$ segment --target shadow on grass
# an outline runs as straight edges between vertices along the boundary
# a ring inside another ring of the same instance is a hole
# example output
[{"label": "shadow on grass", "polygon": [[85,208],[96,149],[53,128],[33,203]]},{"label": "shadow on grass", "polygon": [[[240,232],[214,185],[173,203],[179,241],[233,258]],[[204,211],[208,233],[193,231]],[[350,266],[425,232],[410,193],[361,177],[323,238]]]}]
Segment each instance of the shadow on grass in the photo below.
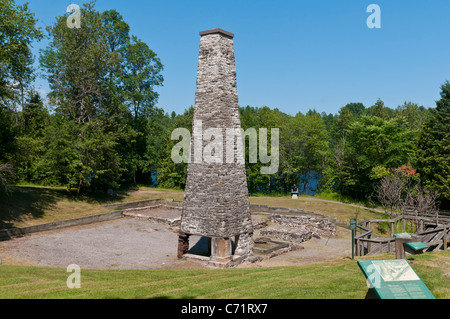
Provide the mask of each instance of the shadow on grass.
[{"label": "shadow on grass", "polygon": [[85,202],[91,204],[98,204],[105,205],[114,202],[121,201],[126,195],[120,194],[109,195],[105,193],[85,194],[78,196],[64,188],[37,187],[29,186],[12,186],[10,194],[0,193],[0,229],[7,229],[14,228],[14,224],[22,221],[26,218],[38,219],[43,217],[46,210],[50,209],[56,205],[58,201],[67,200],[74,202]]}]

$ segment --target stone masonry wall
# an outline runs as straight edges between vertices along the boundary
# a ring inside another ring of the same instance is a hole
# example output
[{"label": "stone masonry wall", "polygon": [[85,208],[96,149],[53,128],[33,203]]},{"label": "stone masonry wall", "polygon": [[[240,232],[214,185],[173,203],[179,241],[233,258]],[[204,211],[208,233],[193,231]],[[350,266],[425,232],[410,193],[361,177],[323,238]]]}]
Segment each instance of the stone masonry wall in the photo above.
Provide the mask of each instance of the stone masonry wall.
[{"label": "stone masonry wall", "polygon": [[322,236],[336,236],[336,225],[326,218],[315,216],[293,216],[277,214],[273,214],[268,217],[270,223],[267,227],[263,228],[260,232],[261,235],[299,243],[307,241],[314,237],[319,238]]},{"label": "stone masonry wall", "polygon": [[[226,129],[238,129],[239,135],[235,137],[237,142],[242,141],[240,130],[241,125],[239,115],[233,37],[228,34],[219,32],[212,32],[201,37],[197,77],[197,87],[194,111],[193,135],[191,145],[191,161],[188,165],[187,177],[181,224],[181,233],[211,237],[230,238],[237,235],[253,233],[248,196],[248,192],[243,154],[236,145],[232,146],[234,161],[227,160],[227,148]],[[220,134],[208,140],[198,134],[212,128],[218,129],[221,134],[223,149],[206,149],[211,142],[220,137]],[[216,162],[205,162],[201,155],[204,151],[215,158]]]}]

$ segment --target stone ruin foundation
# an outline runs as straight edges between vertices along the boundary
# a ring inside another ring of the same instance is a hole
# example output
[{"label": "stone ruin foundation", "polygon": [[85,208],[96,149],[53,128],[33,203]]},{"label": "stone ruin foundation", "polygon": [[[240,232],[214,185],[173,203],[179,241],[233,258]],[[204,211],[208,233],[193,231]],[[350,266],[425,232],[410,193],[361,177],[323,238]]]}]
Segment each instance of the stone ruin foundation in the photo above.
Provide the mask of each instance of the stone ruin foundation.
[{"label": "stone ruin foundation", "polygon": [[[253,254],[246,257],[245,262],[257,262],[265,259],[269,259],[294,250],[298,250],[303,248],[301,244],[315,238],[336,236],[336,224],[327,217],[298,209],[288,209],[275,208],[271,211],[261,211],[257,205],[252,205],[251,220],[253,227],[253,237],[251,238]],[[162,200],[160,204],[126,209],[123,212],[124,217],[145,219],[157,223],[166,225],[176,234],[180,235],[180,231],[182,211],[182,202],[174,202]],[[214,252],[211,238],[191,236],[192,240],[191,244],[183,238],[179,239],[179,244],[183,249],[183,254],[178,256],[179,258],[196,260],[214,266],[222,266],[211,262],[211,255],[224,252]],[[234,266],[245,260],[243,259],[237,260],[236,253],[236,238],[230,238],[231,250],[224,253],[232,253],[232,260],[227,266]]]},{"label": "stone ruin foundation", "polygon": [[[185,194],[180,227],[178,250],[178,258],[186,257],[189,249],[189,236],[195,235],[209,238],[211,251],[210,264],[224,268],[240,262],[253,254],[253,229],[251,220],[243,150],[242,145],[241,125],[239,112],[233,39],[233,34],[219,28],[201,32],[200,44],[193,124],[193,134],[191,142],[191,157],[188,166]],[[224,139],[213,148],[207,146],[218,137]],[[205,138],[202,133],[213,129],[215,134]],[[235,134],[231,143],[227,138],[231,128]],[[233,241],[235,246],[233,255]]]}]

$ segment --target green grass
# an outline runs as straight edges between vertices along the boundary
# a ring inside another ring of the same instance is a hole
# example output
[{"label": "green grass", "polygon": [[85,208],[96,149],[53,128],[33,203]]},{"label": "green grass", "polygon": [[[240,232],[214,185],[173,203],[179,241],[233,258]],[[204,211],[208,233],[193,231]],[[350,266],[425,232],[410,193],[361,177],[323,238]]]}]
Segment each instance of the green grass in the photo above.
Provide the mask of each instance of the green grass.
[{"label": "green grass", "polygon": [[337,193],[323,192],[324,193],[319,193],[314,196],[314,197],[328,200],[338,201],[343,203],[354,204],[369,207],[374,207],[374,204],[368,200],[364,200],[364,201],[354,199],[354,198]]},{"label": "green grass", "polygon": [[[363,299],[367,292],[366,281],[355,260],[343,259],[324,263],[294,267],[232,269],[220,270],[81,270],[81,289],[68,289],[65,283],[69,274],[65,269],[0,265],[0,299],[7,299],[56,299],[98,299],[118,298],[133,299],[140,298],[199,299]],[[450,276],[444,275],[440,265],[450,262],[450,253],[442,252],[415,256],[410,262],[415,270],[437,299],[450,299]],[[394,258],[392,255],[383,255],[376,259]]]},{"label": "green grass", "polygon": [[296,200],[291,199],[290,196],[280,197],[270,197],[268,196],[264,197],[260,196],[258,197],[250,197],[250,203],[275,207],[279,207],[301,209],[336,218],[344,223],[348,224],[350,219],[355,217],[359,219],[357,220],[370,219],[386,218],[385,214],[372,211],[351,206],[344,203],[330,202],[318,200],[317,198],[311,197],[303,197],[301,196]]},{"label": "green grass", "polygon": [[[103,193],[82,195],[78,196],[70,192],[64,187],[50,187],[31,185],[23,185],[19,186],[12,186],[10,195],[0,193],[0,229],[7,229],[17,227],[23,227],[84,217],[111,212],[111,209],[103,207],[106,205],[117,203],[162,198],[172,198],[178,200],[183,200],[183,192],[179,191],[161,189],[156,190],[152,189],[153,193],[145,193],[151,188],[142,188],[132,189],[128,191],[119,192],[113,196]],[[138,190],[144,192],[132,192]]]}]

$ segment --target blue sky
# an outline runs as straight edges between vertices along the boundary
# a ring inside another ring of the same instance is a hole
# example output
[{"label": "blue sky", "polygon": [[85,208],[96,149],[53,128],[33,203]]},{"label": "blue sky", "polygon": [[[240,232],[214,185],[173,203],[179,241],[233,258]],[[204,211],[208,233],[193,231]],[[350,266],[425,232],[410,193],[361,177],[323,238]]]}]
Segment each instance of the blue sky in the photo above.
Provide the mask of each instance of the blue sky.
[{"label": "blue sky", "polygon": [[[450,80],[450,0],[419,1],[413,0],[366,1],[360,0],[317,0],[313,1],[289,0],[230,0],[226,1],[202,0],[97,0],[96,8],[100,11],[114,9],[120,12],[131,28],[131,33],[142,39],[157,53],[165,67],[163,74],[165,79],[164,87],[157,89],[160,94],[158,106],[169,112],[181,113],[194,102],[200,31],[218,27],[236,34],[234,42],[236,58],[238,93],[241,106],[249,105],[258,107],[267,106],[278,109],[289,114],[304,113],[310,109],[335,114],[341,107],[350,102],[362,102],[367,107],[373,105],[379,97],[390,107],[394,108],[406,101],[411,101],[426,107],[435,107],[435,101],[439,99],[440,87],[445,81]],[[84,0],[29,0],[29,6],[39,20],[38,26],[43,28],[53,23],[56,16],[64,14],[68,5],[73,3],[81,5]],[[366,22],[370,14],[365,11],[369,4],[378,4],[381,9],[381,29],[368,29]],[[37,85],[44,91],[49,90],[44,80],[38,80]],[[35,44],[36,55],[47,42]],[[26,1],[16,0],[20,4]]]}]

